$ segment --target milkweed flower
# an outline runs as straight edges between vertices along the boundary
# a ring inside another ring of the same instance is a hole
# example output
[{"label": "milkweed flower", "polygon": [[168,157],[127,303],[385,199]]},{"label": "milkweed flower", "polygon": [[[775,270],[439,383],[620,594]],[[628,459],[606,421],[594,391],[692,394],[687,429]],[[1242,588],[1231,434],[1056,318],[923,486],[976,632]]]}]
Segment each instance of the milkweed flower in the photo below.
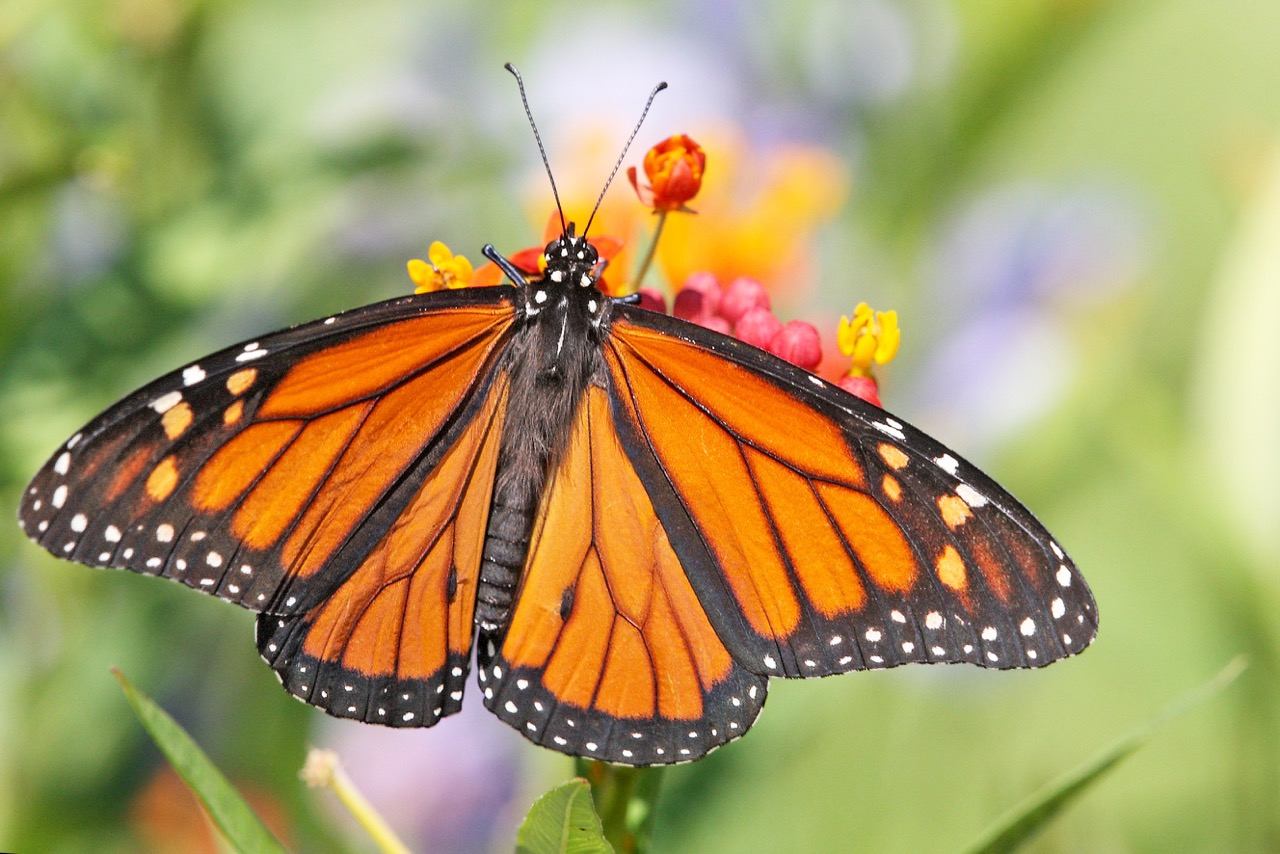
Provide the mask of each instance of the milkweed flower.
[{"label": "milkweed flower", "polygon": [[901,335],[896,311],[874,311],[864,301],[855,307],[853,318],[841,316],[837,332],[837,343],[841,353],[852,359],[848,374],[839,382],[842,388],[877,406],[881,405],[878,395],[878,385],[874,375],[874,367],[886,365],[896,356]]},{"label": "milkweed flower", "polygon": [[433,241],[429,247],[427,260],[413,258],[407,262],[407,272],[415,286],[415,293],[424,293],[446,289],[457,289],[473,285],[474,271],[472,264],[465,256],[453,254],[447,245],[440,241]]},{"label": "milkweed flower", "polygon": [[738,277],[732,281],[725,291],[719,307],[721,315],[731,322],[736,323],[750,311],[757,308],[770,310],[771,302],[767,291],[759,281],[745,277]]},{"label": "milkweed flower", "polygon": [[770,342],[768,348],[770,352],[806,370],[816,371],[822,359],[821,339],[818,330],[812,325],[803,321],[793,320],[786,323]]},{"label": "milkweed flower", "polygon": [[706,163],[705,153],[700,145],[686,134],[677,134],[663,140],[646,152],[642,165],[649,184],[643,186],[638,179],[638,169],[634,166],[628,168],[627,175],[641,202],[657,211],[688,210],[686,204],[696,196],[701,187]]}]

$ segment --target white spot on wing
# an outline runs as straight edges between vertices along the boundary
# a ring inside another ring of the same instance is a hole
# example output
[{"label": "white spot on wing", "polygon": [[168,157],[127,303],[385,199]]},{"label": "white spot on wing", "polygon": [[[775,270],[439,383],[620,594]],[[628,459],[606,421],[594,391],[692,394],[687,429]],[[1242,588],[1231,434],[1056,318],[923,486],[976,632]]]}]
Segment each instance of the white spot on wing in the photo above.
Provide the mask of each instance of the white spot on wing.
[{"label": "white spot on wing", "polygon": [[239,354],[234,358],[238,362],[247,362],[267,355],[268,351],[259,349],[248,350]]},{"label": "white spot on wing", "polygon": [[956,494],[972,508],[982,507],[988,503],[988,499],[983,495],[972,487],[963,483],[956,487]]},{"label": "white spot on wing", "polygon": [[1054,598],[1051,603],[1051,613],[1055,619],[1061,619],[1065,614],[1065,604],[1061,598]]},{"label": "white spot on wing", "polygon": [[873,421],[872,426],[876,429],[899,440],[905,441],[905,435],[900,428],[894,427],[889,424],[877,421]]},{"label": "white spot on wing", "polygon": [[949,474],[955,476],[958,470],[958,460],[949,454],[944,454],[933,461],[941,468]]},{"label": "white spot on wing", "polygon": [[173,526],[167,523],[164,523],[156,527],[156,537],[157,541],[165,543],[172,541],[175,533]]},{"label": "white spot on wing", "polygon": [[151,402],[150,407],[161,415],[182,401],[182,395],[180,391],[175,390],[160,396]]},{"label": "white spot on wing", "polygon": [[184,385],[191,386],[204,380],[208,374],[197,364],[193,364],[183,370],[182,374]]},{"label": "white spot on wing", "polygon": [[1065,564],[1060,566],[1056,574],[1057,582],[1063,587],[1069,587],[1071,583],[1071,574]]},{"label": "white spot on wing", "polygon": [[75,532],[80,533],[86,530],[88,521],[86,516],[82,513],[77,513],[72,518],[70,524],[71,529]]},{"label": "white spot on wing", "polygon": [[66,475],[69,470],[71,458],[70,453],[64,451],[57,459],[54,466],[54,471],[60,475]]},{"label": "white spot on wing", "polygon": [[1019,628],[1022,635],[1029,637],[1035,633],[1036,629],[1035,623],[1033,619],[1028,617],[1021,623]]},{"label": "white spot on wing", "polygon": [[52,495],[51,502],[55,508],[62,508],[67,498],[68,490],[66,485],[62,484],[57,487]]}]

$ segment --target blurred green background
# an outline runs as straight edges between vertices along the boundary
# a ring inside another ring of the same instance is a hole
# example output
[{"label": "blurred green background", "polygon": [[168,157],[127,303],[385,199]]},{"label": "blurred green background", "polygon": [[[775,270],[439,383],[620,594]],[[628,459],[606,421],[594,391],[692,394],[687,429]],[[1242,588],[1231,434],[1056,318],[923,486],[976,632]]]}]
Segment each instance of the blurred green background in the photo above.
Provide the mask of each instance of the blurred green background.
[{"label": "blurred green background", "polygon": [[[729,159],[711,140],[736,139],[733,169],[741,185],[795,145],[839,159],[848,196],[826,223],[778,216],[769,240],[806,245],[808,261],[769,281],[780,316],[813,318],[828,335],[859,299],[901,312],[905,345],[881,388],[887,406],[967,454],[1023,498],[1072,552],[1100,601],[1101,635],[1087,654],[1036,673],[918,668],[774,685],[768,712],[745,741],[667,774],[655,845],[659,851],[835,850],[948,851],[970,841],[1000,812],[1244,652],[1251,667],[1229,693],[1169,726],[1034,843],[1035,851],[1280,850],[1280,334],[1280,4],[1233,0],[727,3],[473,3],[202,0],[4,0],[0,19],[0,518],[12,520],[23,484],[64,436],[134,386],[231,341],[410,290],[403,264],[436,237],[474,258],[487,240],[508,251],[538,242],[549,198],[504,60],[521,65],[556,168],[595,187],[654,80],[669,80],[629,161],[662,136],[683,131],[707,143],[710,176]],[[415,849],[508,851],[515,823],[537,793],[570,774],[570,761],[532,747],[473,703],[435,731],[393,733],[329,719],[289,699],[254,653],[250,615],[170,584],[58,562],[0,524],[0,849],[32,851],[208,850],[209,835],[131,714],[106,668],[115,663],[174,713],[294,845],[307,850],[369,850],[332,803],[296,782],[307,743],[338,749],[358,783]],[[691,241],[716,226],[705,213],[682,224]],[[710,210],[751,205],[726,191]],[[636,204],[621,184],[610,204]]]}]

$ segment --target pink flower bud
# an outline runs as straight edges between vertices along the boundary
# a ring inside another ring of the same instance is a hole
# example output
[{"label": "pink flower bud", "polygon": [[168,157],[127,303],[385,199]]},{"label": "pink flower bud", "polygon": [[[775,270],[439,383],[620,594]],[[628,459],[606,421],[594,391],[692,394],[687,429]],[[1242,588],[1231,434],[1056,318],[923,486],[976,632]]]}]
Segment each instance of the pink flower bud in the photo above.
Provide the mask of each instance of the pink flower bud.
[{"label": "pink flower bud", "polygon": [[683,290],[694,291],[702,295],[702,313],[706,315],[713,315],[719,313],[722,296],[722,290],[719,283],[714,274],[707,272],[693,273],[686,278],[682,286]]},{"label": "pink flower bud", "polygon": [[883,408],[878,393],[878,386],[875,380],[869,377],[849,375],[840,379],[838,385],[845,390],[865,401],[877,407]]},{"label": "pink flower bud", "polygon": [[721,317],[716,315],[706,315],[695,321],[700,325],[708,329],[727,335],[731,334],[731,327],[729,323]]},{"label": "pink flower bud", "polygon": [[648,288],[640,288],[638,292],[640,296],[639,307],[644,309],[661,313],[666,313],[666,303],[664,295],[658,289]]},{"label": "pink flower bud", "polygon": [[684,287],[676,294],[673,305],[672,314],[677,317],[686,320],[696,322],[701,318],[711,313],[704,310],[706,301],[702,292]]},{"label": "pink flower bud", "polygon": [[769,351],[806,370],[812,371],[817,368],[822,358],[822,349],[819,333],[814,326],[806,322],[793,320],[787,323],[768,345]]},{"label": "pink flower bud", "polygon": [[719,307],[719,313],[732,323],[736,323],[753,308],[770,309],[770,300],[767,292],[757,280],[741,277],[732,282],[724,291]]},{"label": "pink flower bud", "polygon": [[780,321],[766,307],[755,307],[740,316],[734,327],[734,333],[740,340],[757,347],[766,348],[781,331],[783,327]]}]

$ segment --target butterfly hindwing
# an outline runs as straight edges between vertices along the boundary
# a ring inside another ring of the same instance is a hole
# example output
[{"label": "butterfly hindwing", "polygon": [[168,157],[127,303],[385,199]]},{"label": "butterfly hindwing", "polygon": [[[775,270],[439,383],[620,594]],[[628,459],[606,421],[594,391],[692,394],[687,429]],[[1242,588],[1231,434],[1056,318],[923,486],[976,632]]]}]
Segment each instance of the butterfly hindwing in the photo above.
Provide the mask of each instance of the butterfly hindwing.
[{"label": "butterfly hindwing", "polygon": [[912,662],[968,662],[991,667],[1036,667],[1084,649],[1096,632],[1096,606],[1081,576],[1042,526],[1011,496],[964,460],[915,429],[784,361],[732,339],[664,315],[618,307],[604,358],[624,414],[641,438],[632,456],[695,589],[705,601],[721,601],[727,588],[732,605],[708,609],[717,630],[744,665],[761,674],[804,677]]},{"label": "butterfly hindwing", "polygon": [[392,726],[429,726],[460,709],[473,639],[477,582],[506,409],[505,380],[499,376],[479,411],[432,470],[369,553],[346,579],[308,611],[288,618],[265,613],[258,617],[258,649],[291,694],[336,716]]},{"label": "butterfly hindwing", "polygon": [[33,480],[23,498],[19,519],[28,535],[57,556],[90,564],[164,576],[255,610],[284,615],[305,612],[323,600],[384,534],[412,493],[474,415],[514,318],[510,288],[490,288],[423,295],[380,303],[229,348],[157,380],[113,406],[65,443]]},{"label": "butterfly hindwing", "polygon": [[759,715],[768,681],[738,664],[720,639],[685,574],[648,495],[625,452],[606,389],[594,385],[579,408],[565,457],[551,477],[534,528],[514,611],[505,635],[481,635],[478,666],[487,707],[535,743],[566,753],[636,765],[689,761],[744,733]]}]

